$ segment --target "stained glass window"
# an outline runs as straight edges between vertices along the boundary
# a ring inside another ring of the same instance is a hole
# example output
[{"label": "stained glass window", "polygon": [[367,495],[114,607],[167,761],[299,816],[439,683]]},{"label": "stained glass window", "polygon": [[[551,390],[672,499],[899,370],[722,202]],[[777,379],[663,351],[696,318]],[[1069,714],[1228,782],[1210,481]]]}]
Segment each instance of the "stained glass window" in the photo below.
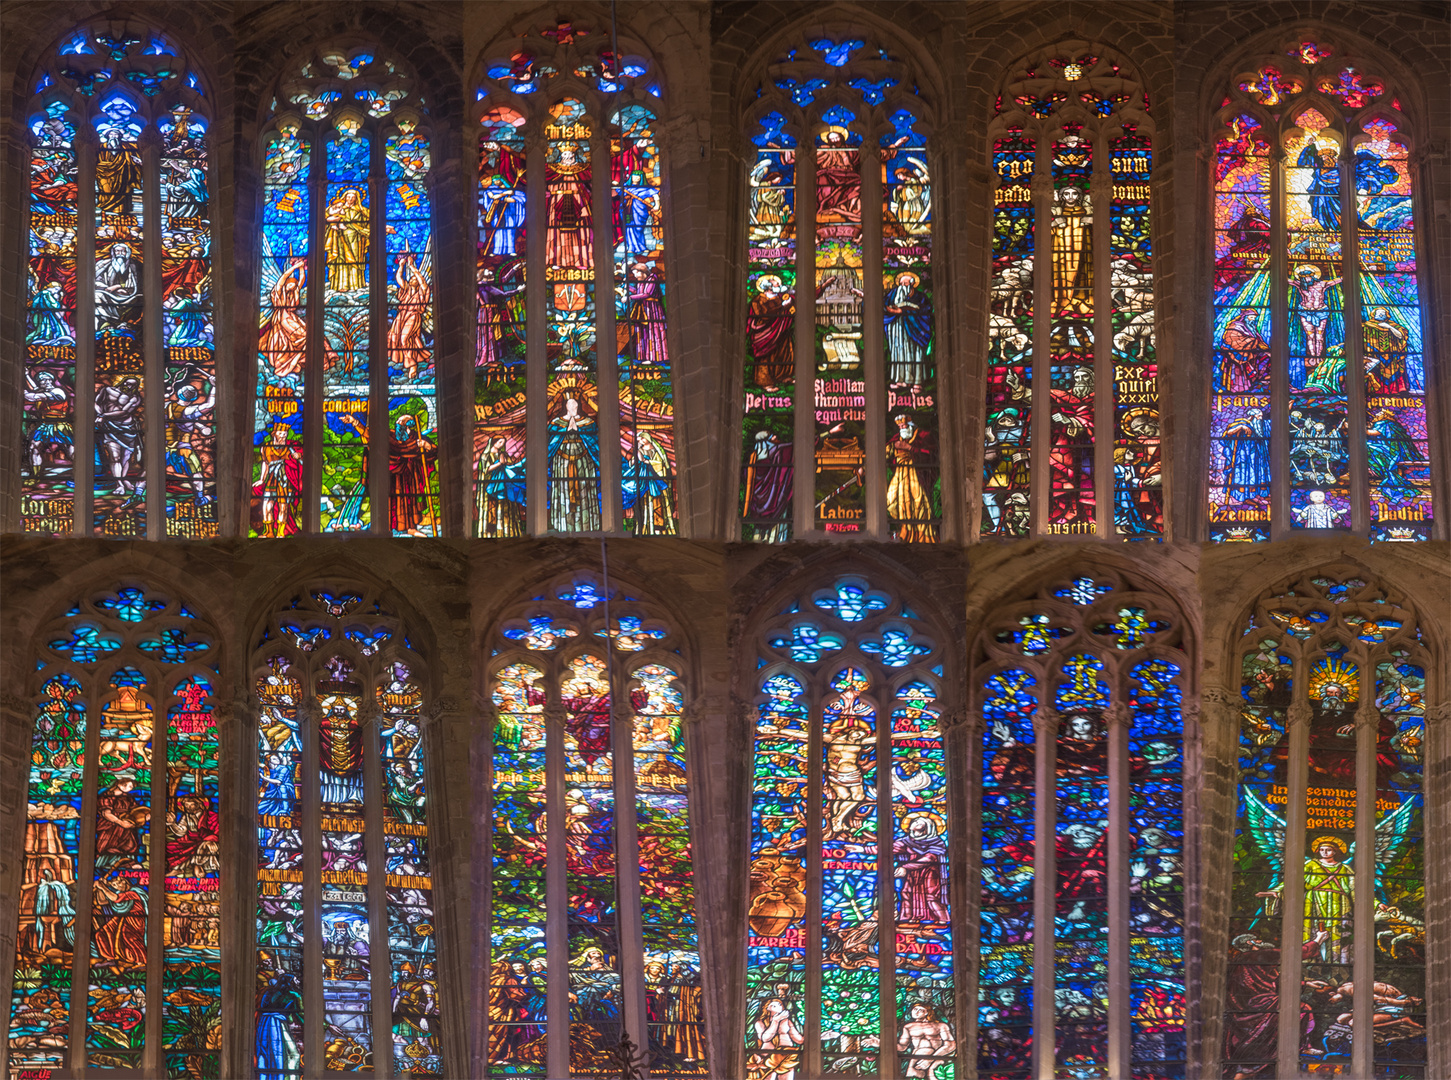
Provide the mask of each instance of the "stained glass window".
[{"label": "stained glass window", "polygon": [[1001,90],[991,130],[994,179],[993,262],[988,333],[988,375],[982,503],[978,529],[980,536],[1085,535],[1131,540],[1158,539],[1164,529],[1150,194],[1155,132],[1147,96],[1130,68],[1107,51],[1079,42],[1063,42],[1019,66]]},{"label": "stained glass window", "polygon": [[424,738],[426,674],[398,619],[365,594],[323,584],[300,594],[273,618],[256,651],[257,747],[257,833],[254,1063],[258,1074],[275,1080],[339,1072],[444,1076]]},{"label": "stained glass window", "polygon": [[[78,604],[45,634],[37,656],[34,730],[31,743],[8,1055],[10,1075],[47,1077],[56,1072],[128,1069],[136,1076],[218,1077],[221,1040],[218,748],[214,699],[221,686],[212,630],[174,601],[131,587]],[[156,634],[180,636],[191,646],[183,655],[158,646]]]},{"label": "stained glass window", "polygon": [[938,642],[922,620],[864,579],[844,576],[820,591],[804,594],[763,633],[756,681],[747,942],[745,1039],[748,1071],[779,1075],[876,1075],[897,1070],[899,1075],[951,1077],[958,1067],[955,976],[949,881],[946,770]]},{"label": "stained glass window", "polygon": [[[27,117],[30,149],[29,224],[21,462],[22,531],[51,534],[79,532],[114,538],[207,538],[217,533],[214,336],[212,298],[208,99],[182,50],[160,35],[108,22],[74,32],[43,62]],[[140,45],[156,41],[164,52]]]},{"label": "stained glass window", "polygon": [[626,40],[614,53],[609,35],[582,27],[550,28],[515,41],[516,53],[487,63],[486,78],[478,91],[479,145],[477,264],[478,313],[473,442],[473,533],[483,537],[603,531],[662,536],[678,532],[672,357],[667,325],[667,275],[659,78],[652,64]]},{"label": "stained glass window", "polygon": [[909,70],[899,59],[858,39],[819,38],[769,67],[749,131],[744,390],[740,510],[742,539],[773,543],[805,535],[862,534],[924,543],[940,536],[943,500],[937,437],[937,372],[934,319],[932,156],[928,148],[928,109],[917,97]]},{"label": "stained glass window", "polygon": [[984,631],[975,682],[982,719],[981,760],[982,880],[978,993],[978,1076],[1001,1080],[1047,1075],[1081,1077],[1182,1076],[1186,1060],[1184,942],[1183,689],[1189,662],[1180,647],[1179,620],[1159,598],[1101,574],[1047,589],[1034,600],[1007,606]]},{"label": "stained glass window", "polygon": [[692,870],[683,660],[673,631],[652,617],[649,606],[584,575],[557,582],[502,624],[491,664],[493,720],[490,794],[493,833],[488,990],[488,1076],[618,1076],[620,1040],[628,1034],[652,1076],[707,1076],[701,969]]},{"label": "stained glass window", "polygon": [[1225,1076],[1268,1077],[1315,1071],[1420,1079],[1426,1072],[1426,959],[1423,791],[1427,657],[1411,605],[1348,571],[1329,570],[1260,596],[1239,644],[1238,790],[1222,1055]]},{"label": "stained glass window", "polygon": [[396,536],[437,536],[443,534],[438,459],[438,397],[434,337],[431,149],[426,114],[405,66],[373,50],[319,48],[279,83],[263,145],[259,266],[257,376],[251,469],[250,534],[274,538],[302,532],[379,532]]},{"label": "stained glass window", "polygon": [[1420,306],[1411,129],[1386,79],[1365,75],[1342,50],[1300,41],[1235,78],[1218,116],[1214,174],[1213,394],[1209,486],[1210,539],[1223,542],[1260,541],[1302,530],[1354,532],[1382,542],[1429,539],[1434,521],[1426,403],[1426,352]]}]

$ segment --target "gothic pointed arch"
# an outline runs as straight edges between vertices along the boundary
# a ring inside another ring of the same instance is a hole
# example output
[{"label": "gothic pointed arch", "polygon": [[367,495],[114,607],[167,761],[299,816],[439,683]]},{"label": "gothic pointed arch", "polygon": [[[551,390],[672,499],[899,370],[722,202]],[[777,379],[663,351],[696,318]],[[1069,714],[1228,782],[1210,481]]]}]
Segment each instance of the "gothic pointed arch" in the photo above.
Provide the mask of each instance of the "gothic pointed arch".
[{"label": "gothic pointed arch", "polygon": [[1057,575],[1030,599],[994,606],[971,651],[974,720],[980,724],[981,906],[979,910],[976,1051],[980,1075],[1011,1078],[1062,1072],[1112,1076],[1182,1070],[1188,1054],[1184,909],[1185,863],[1184,774],[1186,698],[1192,701],[1191,630],[1171,597],[1140,585],[1131,574],[1097,567]]},{"label": "gothic pointed arch", "polygon": [[490,1076],[547,1076],[612,1070],[613,1052],[627,1034],[653,1074],[680,1076],[708,1075],[695,883],[691,868],[692,832],[687,747],[691,719],[690,670],[682,636],[658,603],[592,571],[560,575],[506,608],[488,640],[488,698],[493,721],[487,791],[493,855],[488,891],[487,1058]]}]

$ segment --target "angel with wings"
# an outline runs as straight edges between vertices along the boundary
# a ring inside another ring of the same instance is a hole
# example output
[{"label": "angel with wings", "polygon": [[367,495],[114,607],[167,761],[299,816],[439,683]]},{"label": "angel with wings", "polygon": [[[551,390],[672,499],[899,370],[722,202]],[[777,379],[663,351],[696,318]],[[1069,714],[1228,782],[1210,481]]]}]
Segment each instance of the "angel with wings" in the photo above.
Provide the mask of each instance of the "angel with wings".
[{"label": "angel with wings", "polygon": [[[1353,963],[1353,917],[1355,905],[1354,843],[1347,844],[1341,838],[1327,833],[1311,840],[1303,869],[1305,892],[1305,942],[1320,939],[1318,961],[1344,965]],[[1283,895],[1283,854],[1286,829],[1285,819],[1248,787],[1244,793],[1249,831],[1256,845],[1281,881],[1271,889],[1255,894],[1264,900],[1264,915],[1276,914]],[[1375,826],[1375,854],[1378,888],[1380,868],[1392,865],[1409,842],[1416,803],[1407,798],[1396,811],[1380,819]]]},{"label": "angel with wings", "polygon": [[394,294],[391,298],[396,309],[387,332],[387,353],[390,368],[402,368],[410,382],[417,379],[419,365],[428,359],[433,334],[432,289],[432,255],[431,240],[419,257],[406,246],[396,265]]}]

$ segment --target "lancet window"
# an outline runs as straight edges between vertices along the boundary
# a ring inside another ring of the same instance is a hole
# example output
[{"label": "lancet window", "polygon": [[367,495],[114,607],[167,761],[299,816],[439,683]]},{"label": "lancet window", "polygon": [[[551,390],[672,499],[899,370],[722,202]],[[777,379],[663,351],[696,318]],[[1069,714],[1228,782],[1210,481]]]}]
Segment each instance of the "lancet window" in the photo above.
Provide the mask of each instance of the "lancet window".
[{"label": "lancet window", "polygon": [[30,754],[8,1055],[11,1076],[119,1069],[174,1078],[218,1075],[221,1036],[218,769],[215,697],[221,680],[214,630],[182,603],[132,585],[79,602],[45,630],[35,656],[36,711]]},{"label": "lancet window", "polygon": [[691,861],[685,665],[676,633],[643,601],[590,574],[577,574],[552,584],[502,623],[490,650],[490,697],[494,714],[490,777],[493,865],[489,895],[488,1056],[489,1076],[617,1076],[621,1036],[629,1035],[651,1076],[707,1076],[699,945]]},{"label": "lancet window", "polygon": [[769,617],[757,638],[747,952],[745,1038],[748,1068],[785,1075],[952,1075],[959,1061],[948,855],[948,808],[942,706],[943,660],[939,636],[900,598],[875,588],[863,577],[842,576],[820,590],[804,592]]},{"label": "lancet window", "polygon": [[321,583],[300,593],[269,620],[254,653],[253,686],[257,708],[257,834],[254,1063],[259,1075],[277,1080],[352,1072],[381,1075],[444,1076],[429,823],[430,807],[425,748],[427,675],[402,622],[366,590]]},{"label": "lancet window", "polygon": [[660,77],[641,45],[595,28],[562,23],[524,36],[487,63],[478,93],[479,147],[477,265],[478,316],[473,439],[474,536],[503,537],[554,532],[627,532],[634,535],[668,535],[678,531],[672,352],[667,327],[667,232],[664,209]]},{"label": "lancet window", "polygon": [[434,349],[432,178],[429,130],[423,99],[404,64],[369,46],[320,48],[279,81],[262,141],[262,202],[258,238],[258,344],[250,508],[250,535],[274,537],[304,532],[372,532],[403,536],[441,536],[436,355]]},{"label": "lancet window", "polygon": [[943,506],[937,423],[938,376],[934,302],[931,116],[906,65],[886,50],[857,37],[822,36],[805,39],[769,65],[753,105],[747,157],[747,257],[741,489],[739,503],[743,539],[772,543],[798,537],[855,534],[931,543],[940,537]]},{"label": "lancet window", "polygon": [[1419,284],[1415,189],[1420,175],[1413,126],[1390,79],[1337,46],[1296,40],[1283,52],[1254,59],[1232,79],[1216,117],[1214,184],[1213,398],[1208,499],[1212,541],[1262,541],[1304,530],[1345,530],[1385,542],[1429,539],[1434,519],[1425,394],[1427,357]]},{"label": "lancet window", "polygon": [[21,528],[26,532],[126,538],[206,538],[217,534],[214,346],[210,203],[210,106],[202,78],[174,39],[137,23],[106,21],[74,30],[56,46],[35,72],[26,118],[30,148],[23,405],[21,421]]},{"label": "lancet window", "polygon": [[985,537],[1084,535],[1133,540],[1159,538],[1164,528],[1150,184],[1156,135],[1148,97],[1131,68],[1110,50],[1078,40],[1051,47],[1014,70],[1001,89],[990,130],[995,178],[984,473],[979,533]]},{"label": "lancet window", "polygon": [[1094,572],[1048,588],[1033,600],[1008,606],[980,639],[976,687],[981,718],[982,893],[979,924],[978,1075],[996,1080],[1052,1075],[1091,1077],[1182,1075],[1186,1058],[1183,883],[1183,699],[1188,669],[1179,617],[1161,599],[1110,574]]},{"label": "lancet window", "polygon": [[1418,1078],[1427,1076],[1424,800],[1428,651],[1412,606],[1393,591],[1351,570],[1331,569],[1260,596],[1239,642],[1238,790],[1222,1054],[1225,1076],[1268,1077],[1315,1071]]}]

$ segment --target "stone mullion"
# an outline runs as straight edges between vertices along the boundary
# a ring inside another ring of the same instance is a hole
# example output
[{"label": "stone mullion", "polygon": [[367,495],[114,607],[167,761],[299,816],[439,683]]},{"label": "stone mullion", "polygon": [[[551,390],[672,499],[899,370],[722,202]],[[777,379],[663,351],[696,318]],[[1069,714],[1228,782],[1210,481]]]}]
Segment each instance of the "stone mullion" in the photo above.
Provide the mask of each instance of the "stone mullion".
[{"label": "stone mullion", "polygon": [[566,838],[565,825],[565,712],[560,702],[557,671],[547,687],[548,703],[545,709],[546,738],[545,795],[546,821],[546,886],[545,925],[547,975],[547,1076],[568,1077],[570,1056],[568,955]]},{"label": "stone mullion", "polygon": [[542,131],[537,123],[526,137],[526,264],[525,268],[526,446],[526,521],[528,535],[541,535],[548,530],[547,332],[549,284],[546,280],[545,147]]},{"label": "stone mullion", "polygon": [[[802,1071],[811,1078],[821,1074],[822,941],[823,845],[823,710],[823,696],[818,685],[810,703],[807,754],[806,914],[803,922],[805,963],[803,1026],[804,1043],[800,1063]],[[800,369],[800,354],[798,350],[798,373]]]},{"label": "stone mullion", "polygon": [[[145,1040],[141,1068],[149,1075],[166,1075],[164,1058],[161,1050],[163,993],[162,978],[165,958],[164,921],[166,894],[166,844],[168,837],[165,825],[171,820],[168,796],[168,732],[172,695],[159,677],[155,683],[151,759],[149,882],[148,894],[147,969]],[[149,306],[151,294],[148,283],[146,294]]]},{"label": "stone mullion", "polygon": [[76,322],[75,400],[73,433],[74,479],[73,523],[76,535],[90,535],[92,527],[94,480],[95,314],[95,175],[98,147],[93,128],[82,117],[74,143],[77,161]]},{"label": "stone mullion", "polygon": [[[1377,780],[1377,740],[1381,716],[1374,703],[1375,691],[1374,662],[1361,665],[1360,705],[1355,714],[1356,764],[1355,851],[1360,854],[1353,861],[1355,901],[1352,908],[1353,983],[1361,991],[1373,987],[1377,940],[1375,930],[1375,873],[1378,856],[1375,833],[1376,805],[1379,795]],[[1365,1034],[1373,1032],[1374,994],[1358,991],[1351,1001],[1353,1041],[1350,1070],[1355,1077],[1373,1076],[1373,1040]]]},{"label": "stone mullion", "polygon": [[[894,771],[892,729],[892,700],[878,671],[877,685],[882,686],[881,705],[878,709],[876,760],[877,848],[879,1011],[880,1034],[878,1076],[882,1080],[895,1080],[898,1074],[898,1060],[893,1050],[896,1036],[896,937],[892,796]],[[868,376],[869,400],[871,387],[880,387],[883,383]],[[868,270],[867,280],[881,280],[881,275]]]},{"label": "stone mullion", "polygon": [[1288,760],[1286,774],[1286,832],[1282,874],[1281,979],[1279,1000],[1278,1055],[1278,1076],[1297,1077],[1300,1040],[1300,990],[1302,978],[1302,948],[1304,941],[1304,855],[1307,812],[1306,796],[1311,708],[1304,696],[1308,663],[1302,659],[1296,661],[1293,682],[1296,699],[1288,710]]},{"label": "stone mullion", "polygon": [[[1364,350],[1359,280],[1359,219],[1356,197],[1354,152],[1348,139],[1339,160],[1341,193],[1342,249],[1341,277],[1342,309],[1344,324],[1345,393],[1347,400],[1347,428],[1349,484],[1348,491],[1351,513],[1351,529],[1358,535],[1369,535],[1371,519],[1366,439],[1367,421],[1365,369],[1362,360]],[[1370,1075],[1368,1058],[1364,1075]],[[1370,1030],[1368,1020],[1365,1027],[1358,1030]]]},{"label": "stone mullion", "polygon": [[1053,317],[1052,258],[1053,243],[1052,232],[1053,187],[1051,142],[1046,138],[1037,138],[1034,171],[1031,189],[1035,224],[1034,237],[1033,315],[1030,439],[1030,535],[1046,534],[1052,469],[1047,447],[1051,436],[1051,382],[1049,366]]},{"label": "stone mullion", "polygon": [[[952,1058],[957,1076],[968,1075],[967,1070],[976,1065],[977,1025],[977,1004],[980,999],[981,890],[982,810],[981,788],[976,782],[947,783],[949,892],[949,911],[958,913],[952,921],[954,1008],[949,1020],[958,1034],[956,1051]],[[984,720],[980,701],[967,710],[944,710],[940,717],[946,776],[980,777]],[[953,829],[954,822],[965,823],[965,828]]]},{"label": "stone mullion", "polygon": [[146,496],[146,538],[155,540],[165,537],[165,456],[167,436],[165,414],[163,296],[159,134],[155,127],[148,127],[141,138],[143,172],[142,289],[144,312],[142,323],[144,412],[144,435],[142,441],[142,463]]},{"label": "stone mullion", "polygon": [[94,681],[86,680],[91,682],[90,693],[83,695],[86,702],[86,733],[77,871],[75,877],[75,923],[71,1002],[69,1021],[69,1056],[72,1069],[79,1072],[85,1068],[85,1040],[88,1004],[87,990],[93,926],[97,787],[99,778],[99,736],[101,725],[102,696]]},{"label": "stone mullion", "polygon": [[389,422],[389,377],[386,344],[388,327],[387,323],[386,186],[382,131],[375,129],[370,140],[370,172],[368,183],[370,241],[368,255],[369,293],[369,403],[365,452],[367,489],[370,511],[369,533],[391,536],[389,449],[391,437]]},{"label": "stone mullion", "polygon": [[296,712],[298,733],[302,751],[300,789],[303,858],[302,917],[303,956],[302,998],[303,1002],[302,1077],[319,1077],[324,1074],[322,1029],[324,1013],[323,968],[321,945],[321,830],[319,756],[319,728],[321,709],[313,693],[310,676],[303,676],[306,680]]},{"label": "stone mullion", "polygon": [[615,312],[611,167],[610,163],[611,143],[607,126],[599,122],[590,141],[592,178],[593,258],[595,269],[596,360],[600,473],[600,529],[605,532],[619,532],[623,527],[619,385]]},{"label": "stone mullion", "polygon": [[[1115,435],[1115,399],[1114,360],[1112,352],[1111,245],[1110,205],[1113,197],[1113,181],[1108,140],[1101,129],[1093,135],[1093,167],[1090,179],[1094,330],[1094,410],[1093,457],[1095,504],[1095,536],[1111,539],[1115,536],[1113,514],[1115,480],[1113,466]],[[1112,1047],[1114,1028],[1111,1020],[1109,1039]],[[1111,1048],[1110,1063],[1115,1059]]]},{"label": "stone mullion", "polygon": [[1271,490],[1269,539],[1284,539],[1290,535],[1289,505],[1289,467],[1288,406],[1289,398],[1288,357],[1288,299],[1286,293],[1287,268],[1286,179],[1286,152],[1281,144],[1271,154],[1271,251],[1269,263],[1271,286],[1271,382],[1269,415],[1264,418],[1270,432]]},{"label": "stone mullion", "polygon": [[[882,540],[889,535],[890,521],[887,510],[886,430],[890,411],[888,407],[889,381],[884,353],[883,210],[881,149],[877,141],[867,140],[860,153],[862,222],[863,318],[862,330],[864,394],[865,401],[864,470],[865,536]],[[884,1062],[892,1056],[884,1052]]]},{"label": "stone mullion", "polygon": [[384,720],[375,685],[371,698],[359,712],[364,737],[364,774],[365,792],[363,812],[366,832],[364,838],[368,869],[367,890],[370,931],[370,969],[374,1074],[380,1080],[393,1076],[393,1059],[391,993],[393,979],[388,937],[388,915],[386,895],[387,852],[382,803],[384,795],[380,755],[380,729]]},{"label": "stone mullion", "polygon": [[[1035,714],[1034,897],[1033,970],[1035,991],[1032,1009],[1033,1062],[1030,1074],[1041,1080],[1052,1080],[1055,1075],[1055,934],[1056,851],[1050,838],[1056,835],[1056,743],[1060,722],[1057,712],[1048,704],[1040,704]],[[1043,694],[1051,693],[1045,682]]]},{"label": "stone mullion", "polygon": [[792,504],[792,539],[799,539],[815,528],[815,344],[816,160],[814,139],[809,136],[809,126],[796,153],[796,277],[794,295],[795,322],[794,326],[795,386],[793,423],[794,461]]},{"label": "stone mullion", "polygon": [[[613,773],[617,884],[617,938],[619,945],[618,969],[621,980],[623,1030],[648,1057],[649,1037],[647,1025],[646,990],[643,971],[644,953],[639,865],[638,820],[632,710],[628,706],[628,675],[619,671],[611,681],[610,722],[614,766]],[[612,650],[612,640],[607,636],[605,644],[607,652]]]},{"label": "stone mullion", "polygon": [[[256,915],[259,897],[255,882],[258,861],[257,806],[258,720],[260,711],[254,699],[222,701],[212,707],[218,742],[218,808],[221,827],[219,838],[221,882],[233,881],[232,887],[219,889],[219,936],[235,932],[236,947],[222,950],[220,969],[222,1016],[219,1063],[222,1076],[250,1072],[255,1062],[256,1023],[230,1023],[225,1018],[248,1014],[255,1005],[256,966]],[[234,792],[236,813],[227,812]]]},{"label": "stone mullion", "polygon": [[1108,990],[1107,1038],[1108,1076],[1126,1077],[1131,1074],[1131,931],[1129,881],[1131,809],[1128,740],[1132,717],[1126,704],[1121,700],[1112,705],[1105,715],[1107,728],[1109,816],[1107,861],[1108,887],[1107,904]]},{"label": "stone mullion", "polygon": [[323,247],[325,210],[327,202],[326,134],[318,128],[310,142],[310,174],[308,181],[311,186],[308,264],[306,282],[307,308],[305,318],[307,329],[303,375],[303,476],[301,497],[300,531],[305,534],[318,533],[320,526],[320,500],[325,427],[322,365],[324,356],[323,339],[325,331],[326,259]]}]

